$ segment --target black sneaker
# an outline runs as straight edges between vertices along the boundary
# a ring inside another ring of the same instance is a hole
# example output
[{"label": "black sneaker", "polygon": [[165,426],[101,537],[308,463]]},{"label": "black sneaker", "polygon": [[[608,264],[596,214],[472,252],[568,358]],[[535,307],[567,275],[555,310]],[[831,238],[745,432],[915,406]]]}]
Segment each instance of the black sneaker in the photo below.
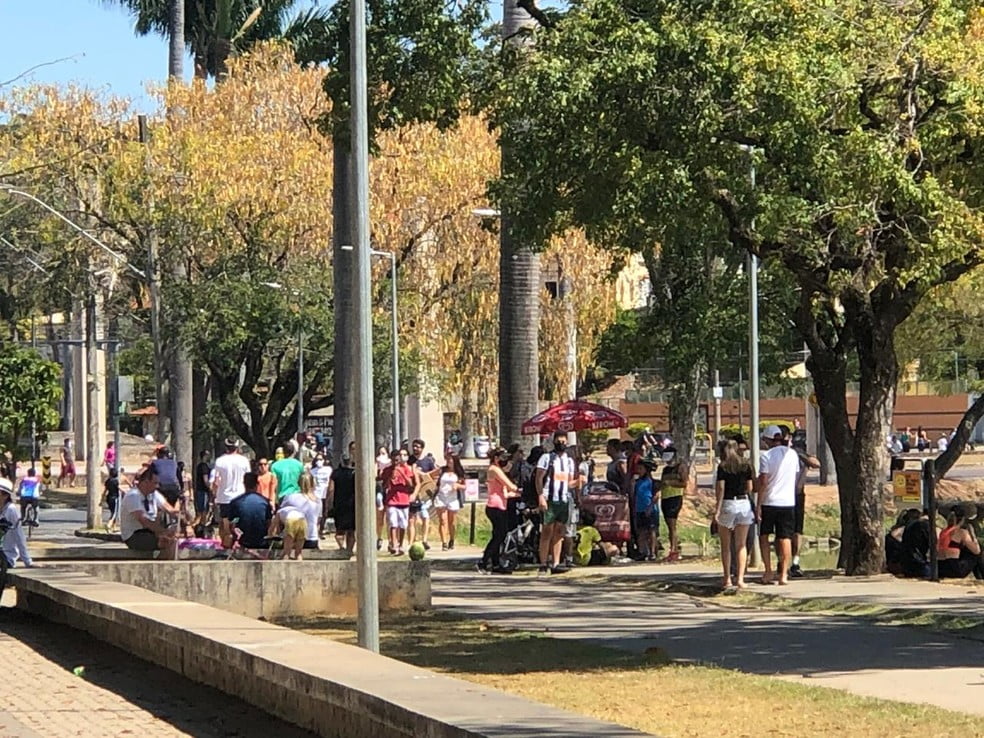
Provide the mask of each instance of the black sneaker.
[{"label": "black sneaker", "polygon": [[488,574],[489,571],[484,562],[479,562],[481,563],[476,564],[476,571],[481,574]]},{"label": "black sneaker", "polygon": [[550,571],[551,574],[561,574],[569,572],[570,568],[566,566],[560,565],[562,566],[556,566],[551,568]]},{"label": "black sneaker", "polygon": [[425,541],[422,545],[425,550],[429,551],[431,547],[429,543]]},{"label": "black sneaker", "polygon": [[452,538],[448,543],[448,550],[453,550],[454,548],[454,541]]},{"label": "black sneaker", "polygon": [[799,564],[795,564],[790,567],[789,573],[790,577],[795,578],[803,578],[805,575],[801,568]]},{"label": "black sneaker", "polygon": [[448,551],[449,549],[448,544],[444,543],[442,543],[442,551]]},{"label": "black sneaker", "polygon": [[551,568],[545,565],[542,565],[538,567],[537,572],[539,574],[545,574],[549,572]]}]

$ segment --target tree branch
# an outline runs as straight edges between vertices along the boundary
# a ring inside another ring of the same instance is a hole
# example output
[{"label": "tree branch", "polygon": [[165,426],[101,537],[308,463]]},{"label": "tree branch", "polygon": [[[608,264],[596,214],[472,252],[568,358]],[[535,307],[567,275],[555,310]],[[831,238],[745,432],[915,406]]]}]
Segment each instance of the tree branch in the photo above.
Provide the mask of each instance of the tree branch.
[{"label": "tree branch", "polygon": [[967,410],[957,425],[954,436],[950,441],[945,451],[936,459],[935,472],[936,481],[942,479],[960,457],[968,443],[972,433],[977,424],[984,416],[984,394],[981,394]]}]

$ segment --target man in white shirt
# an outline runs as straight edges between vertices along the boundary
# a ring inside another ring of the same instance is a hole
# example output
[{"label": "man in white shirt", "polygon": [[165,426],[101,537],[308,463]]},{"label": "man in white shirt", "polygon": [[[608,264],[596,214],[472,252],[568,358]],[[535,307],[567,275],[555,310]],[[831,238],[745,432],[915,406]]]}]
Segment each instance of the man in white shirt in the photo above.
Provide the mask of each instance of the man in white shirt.
[{"label": "man in white shirt", "polygon": [[21,560],[27,567],[33,567],[33,561],[27,550],[25,537],[21,523],[21,514],[13,500],[13,487],[11,481],[5,478],[0,478],[0,527],[3,531],[3,537],[2,554],[6,560],[7,566],[14,567],[17,560]]},{"label": "man in white shirt", "polygon": [[554,435],[554,447],[552,452],[543,454],[538,461],[535,479],[535,488],[539,498],[539,506],[543,516],[540,541],[540,572],[549,570],[554,574],[566,571],[561,558],[566,527],[570,517],[570,502],[573,488],[577,486],[577,476],[574,461],[567,453],[567,432],[558,431]]},{"label": "man in white shirt", "polygon": [[761,454],[759,474],[757,482],[757,501],[756,516],[760,526],[759,542],[764,565],[763,584],[772,584],[777,582],[772,569],[769,535],[775,534],[778,563],[778,584],[788,585],[788,568],[791,557],[791,542],[795,532],[795,513],[797,481],[800,469],[799,458],[795,450],[784,444],[782,431],[777,425],[768,425],[762,433],[762,440],[768,448]]},{"label": "man in white shirt", "polygon": [[164,525],[158,516],[161,510],[176,512],[167,502],[163,495],[158,492],[158,470],[153,462],[136,474],[136,486],[132,488],[124,495],[120,508],[120,528],[121,538],[129,549],[139,551],[160,551],[160,559],[175,559],[177,531]]},{"label": "man in white shirt", "polygon": [[232,535],[231,524],[232,509],[231,502],[245,493],[244,479],[246,474],[251,472],[251,466],[248,460],[240,453],[238,438],[230,437],[225,440],[225,453],[216,460],[213,470],[214,476],[212,483],[212,489],[218,509],[220,520],[220,536],[223,541],[228,540]]}]

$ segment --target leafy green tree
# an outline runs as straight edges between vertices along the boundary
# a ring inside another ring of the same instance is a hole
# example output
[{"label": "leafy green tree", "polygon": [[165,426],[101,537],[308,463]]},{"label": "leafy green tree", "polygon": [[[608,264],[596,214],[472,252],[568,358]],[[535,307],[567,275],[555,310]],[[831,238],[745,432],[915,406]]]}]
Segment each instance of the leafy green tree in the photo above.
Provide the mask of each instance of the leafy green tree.
[{"label": "leafy green tree", "polygon": [[38,433],[56,428],[60,419],[56,405],[61,396],[61,368],[57,363],[46,360],[35,350],[6,344],[0,352],[0,442],[8,449],[17,450],[19,440],[30,431],[33,422]]},{"label": "leafy green tree", "polygon": [[[537,34],[537,52],[507,74],[495,120],[498,125],[523,124],[511,142],[524,164],[522,187],[504,183],[503,200],[518,216],[517,226],[536,239],[571,223],[583,223],[595,239],[629,248],[659,241],[666,226],[711,203],[720,215],[720,237],[786,271],[799,294],[791,317],[811,353],[808,362],[838,476],[842,531],[841,563],[851,574],[879,572],[883,563],[882,496],[887,463],[884,441],[890,422],[899,372],[894,333],[930,289],[960,277],[984,261],[979,114],[984,106],[984,17],[970,0],[894,2],[851,0],[831,7],[772,0],[646,0],[628,5],[616,0],[579,0],[551,30]],[[848,414],[846,397],[849,363],[856,358],[860,374],[859,411],[854,419]],[[750,162],[758,169],[755,187],[749,180]]]}]

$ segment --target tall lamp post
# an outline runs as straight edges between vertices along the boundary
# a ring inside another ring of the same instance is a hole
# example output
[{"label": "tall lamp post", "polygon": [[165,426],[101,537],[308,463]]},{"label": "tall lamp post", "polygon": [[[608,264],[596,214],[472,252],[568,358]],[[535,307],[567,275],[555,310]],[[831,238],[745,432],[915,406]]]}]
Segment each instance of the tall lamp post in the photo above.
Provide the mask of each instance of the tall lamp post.
[{"label": "tall lamp post", "polygon": [[[94,284],[90,284],[86,304],[86,324],[85,346],[87,351],[86,454],[86,486],[87,508],[86,523],[88,528],[96,528],[101,520],[100,495],[98,475],[101,460],[98,454],[98,408],[101,403],[100,389],[96,380],[97,369],[96,356],[97,339],[96,334],[96,304]],[[144,272],[131,264],[124,256],[93,236],[84,228],[44,201],[32,194],[0,182],[0,191],[31,201],[59,219],[110,256],[116,264],[122,265],[142,279],[147,279]],[[90,267],[88,271],[91,278],[97,276]],[[120,449],[117,443],[117,457]]]},{"label": "tall lamp post", "polygon": [[[397,265],[395,253],[381,250],[370,249],[370,255],[379,258],[388,258],[390,262],[391,294],[391,321],[392,343],[391,359],[392,363],[392,395],[393,399],[392,414],[393,443],[392,448],[397,448],[403,439],[401,428],[401,408],[399,350],[399,323],[398,300]],[[352,251],[350,246],[343,246],[341,250]]]}]

